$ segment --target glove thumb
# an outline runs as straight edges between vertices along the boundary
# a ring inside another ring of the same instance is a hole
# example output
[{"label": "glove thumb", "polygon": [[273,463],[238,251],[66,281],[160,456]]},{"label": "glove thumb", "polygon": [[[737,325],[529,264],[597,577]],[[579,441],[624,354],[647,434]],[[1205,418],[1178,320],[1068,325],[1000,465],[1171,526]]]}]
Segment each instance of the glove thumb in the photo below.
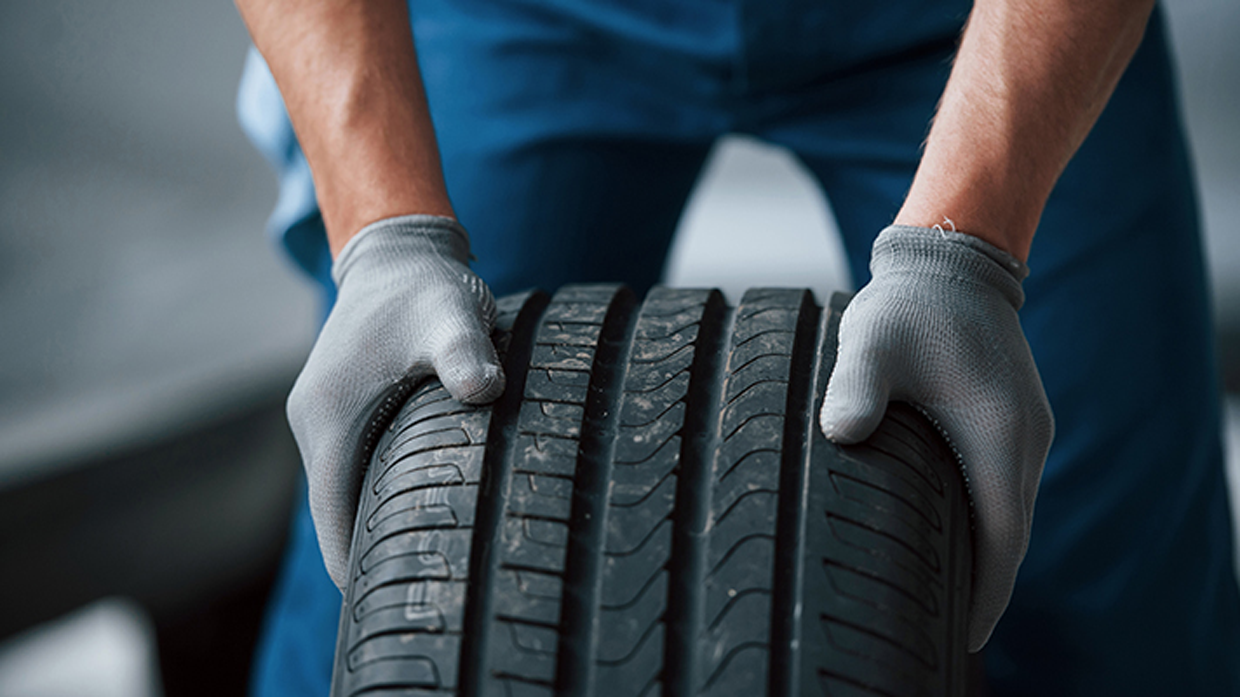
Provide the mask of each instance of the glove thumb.
[{"label": "glove thumb", "polygon": [[505,377],[494,346],[489,336],[479,324],[450,334],[438,346],[432,357],[432,364],[441,382],[454,399],[467,404],[485,404],[499,397],[505,386]]},{"label": "glove thumb", "polygon": [[839,444],[852,444],[865,440],[874,432],[885,414],[889,397],[889,388],[881,374],[878,363],[859,351],[850,352],[841,347],[840,356],[832,373],[819,415],[820,427],[827,438]]}]

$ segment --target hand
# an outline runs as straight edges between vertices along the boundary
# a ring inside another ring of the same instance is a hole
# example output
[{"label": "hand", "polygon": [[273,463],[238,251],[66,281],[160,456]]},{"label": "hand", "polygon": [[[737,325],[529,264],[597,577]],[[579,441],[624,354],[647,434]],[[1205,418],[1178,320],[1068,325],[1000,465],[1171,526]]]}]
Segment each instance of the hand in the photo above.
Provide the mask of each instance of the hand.
[{"label": "hand", "polygon": [[385,403],[402,387],[436,374],[453,397],[464,403],[484,403],[499,397],[505,381],[490,335],[497,309],[488,287],[468,269],[469,243],[464,229],[451,218],[420,215],[385,219],[364,228],[343,248],[332,269],[339,296],[289,397],[287,414],[307,472],[311,511],[327,570],[338,587],[345,587],[350,544],[370,436],[402,405]]},{"label": "hand", "polygon": [[976,518],[974,585],[969,609],[968,650],[980,651],[1006,607],[1027,546],[1037,488],[1054,429],[1050,407],[1016,312],[1025,300],[1020,285],[1028,269],[1012,256],[969,234],[894,225],[883,231],[874,243],[871,260],[872,279],[852,300],[841,319],[838,356],[820,415],[821,430],[831,440],[845,444],[866,440],[883,418],[889,399],[919,404],[943,428],[961,458],[968,480]]}]

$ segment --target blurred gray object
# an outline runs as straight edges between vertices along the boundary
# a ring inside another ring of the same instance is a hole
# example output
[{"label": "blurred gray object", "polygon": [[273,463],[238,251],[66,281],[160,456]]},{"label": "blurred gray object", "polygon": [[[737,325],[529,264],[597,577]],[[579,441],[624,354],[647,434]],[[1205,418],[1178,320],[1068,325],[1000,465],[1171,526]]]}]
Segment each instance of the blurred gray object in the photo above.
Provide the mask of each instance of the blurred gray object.
[{"label": "blurred gray object", "polygon": [[[185,682],[204,661],[242,681],[258,616],[275,568],[296,483],[297,458],[283,421],[282,398],[310,346],[319,310],[315,297],[261,232],[275,193],[275,179],[235,126],[234,95],[247,43],[244,28],[230,3],[158,3],[153,0],[0,2],[0,369],[0,557],[7,572],[0,581],[0,638],[108,595],[132,597],[149,612],[157,635],[165,692],[173,697],[194,692]],[[766,284],[813,286],[822,293],[848,284],[826,206],[808,178],[782,151],[733,139],[718,149],[691,202],[667,272],[671,284],[737,288]],[[1185,109],[1199,172],[1225,374],[1232,391],[1240,391],[1240,171],[1240,43],[1240,4],[1232,0],[1174,0],[1167,8],[1180,58]],[[773,221],[781,228],[756,234],[754,221]]]},{"label": "blurred gray object", "polygon": [[1240,44],[1234,40],[1240,28],[1240,3],[1233,0],[1174,0],[1166,4],[1179,61],[1184,110],[1200,186],[1207,251],[1215,294],[1215,314],[1218,319],[1220,364],[1223,379],[1229,392],[1240,393]]},{"label": "blurred gray object", "polygon": [[260,231],[275,192],[273,176],[236,127],[232,101],[248,39],[233,6],[225,4],[164,4],[143,0],[109,3],[71,1],[7,3],[0,6],[0,154],[0,315],[7,330],[0,348],[0,482],[121,445],[176,431],[212,413],[269,391],[295,370],[313,335],[315,311],[309,289],[300,285]]},{"label": "blurred gray object", "polygon": [[[0,695],[13,697],[158,697],[161,693],[154,649],[153,630],[142,608],[129,601],[107,597],[55,621],[37,627],[6,640],[0,647]],[[66,653],[78,657],[76,661],[65,661]]]},{"label": "blurred gray object", "polygon": [[276,189],[271,173],[237,128],[232,104],[248,38],[232,4],[68,1],[0,3],[0,324],[0,482],[1,638],[105,596],[131,597],[152,615],[166,694],[238,694],[244,690],[252,644],[285,536],[299,468],[283,416],[283,396],[311,342],[318,310],[311,289],[297,279],[261,232]]}]

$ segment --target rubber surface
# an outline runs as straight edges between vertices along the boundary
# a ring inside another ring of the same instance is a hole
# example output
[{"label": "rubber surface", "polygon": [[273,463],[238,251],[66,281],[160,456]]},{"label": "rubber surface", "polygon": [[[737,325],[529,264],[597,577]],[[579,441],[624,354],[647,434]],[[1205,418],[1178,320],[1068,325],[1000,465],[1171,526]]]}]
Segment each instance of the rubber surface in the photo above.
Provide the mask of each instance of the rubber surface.
[{"label": "rubber surface", "polygon": [[435,380],[418,387],[377,442],[360,503],[333,678],[333,695],[598,695],[949,695],[965,691],[965,618],[971,563],[967,494],[954,455],[929,421],[912,407],[894,403],[876,434],[864,444],[842,448],[826,441],[816,426],[816,412],[834,360],[836,327],[846,298],[837,295],[825,312],[808,291],[758,288],[730,309],[717,291],[655,288],[642,305],[622,286],[568,286],[553,297],[535,292],[503,298],[497,336],[509,387],[497,403],[479,409],[455,403]]}]

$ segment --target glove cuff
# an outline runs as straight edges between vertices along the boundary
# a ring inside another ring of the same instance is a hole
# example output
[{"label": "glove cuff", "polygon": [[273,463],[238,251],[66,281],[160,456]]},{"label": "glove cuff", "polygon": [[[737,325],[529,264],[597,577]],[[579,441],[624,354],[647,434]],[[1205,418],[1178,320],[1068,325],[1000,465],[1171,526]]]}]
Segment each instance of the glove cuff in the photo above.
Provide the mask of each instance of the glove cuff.
[{"label": "glove cuff", "polygon": [[365,226],[348,241],[334,262],[332,268],[332,277],[339,288],[349,271],[364,260],[381,263],[402,261],[412,255],[420,256],[429,255],[450,258],[467,265],[470,258],[470,244],[467,232],[456,220],[444,216],[426,215],[406,215],[384,219]]},{"label": "glove cuff", "polygon": [[899,225],[892,225],[882,231],[873,244],[870,266],[872,276],[908,273],[952,278],[961,281],[980,283],[1000,291],[1015,309],[1019,310],[1025,300],[1021,282],[1029,275],[1028,267],[1010,254],[973,235],[931,228]]}]

